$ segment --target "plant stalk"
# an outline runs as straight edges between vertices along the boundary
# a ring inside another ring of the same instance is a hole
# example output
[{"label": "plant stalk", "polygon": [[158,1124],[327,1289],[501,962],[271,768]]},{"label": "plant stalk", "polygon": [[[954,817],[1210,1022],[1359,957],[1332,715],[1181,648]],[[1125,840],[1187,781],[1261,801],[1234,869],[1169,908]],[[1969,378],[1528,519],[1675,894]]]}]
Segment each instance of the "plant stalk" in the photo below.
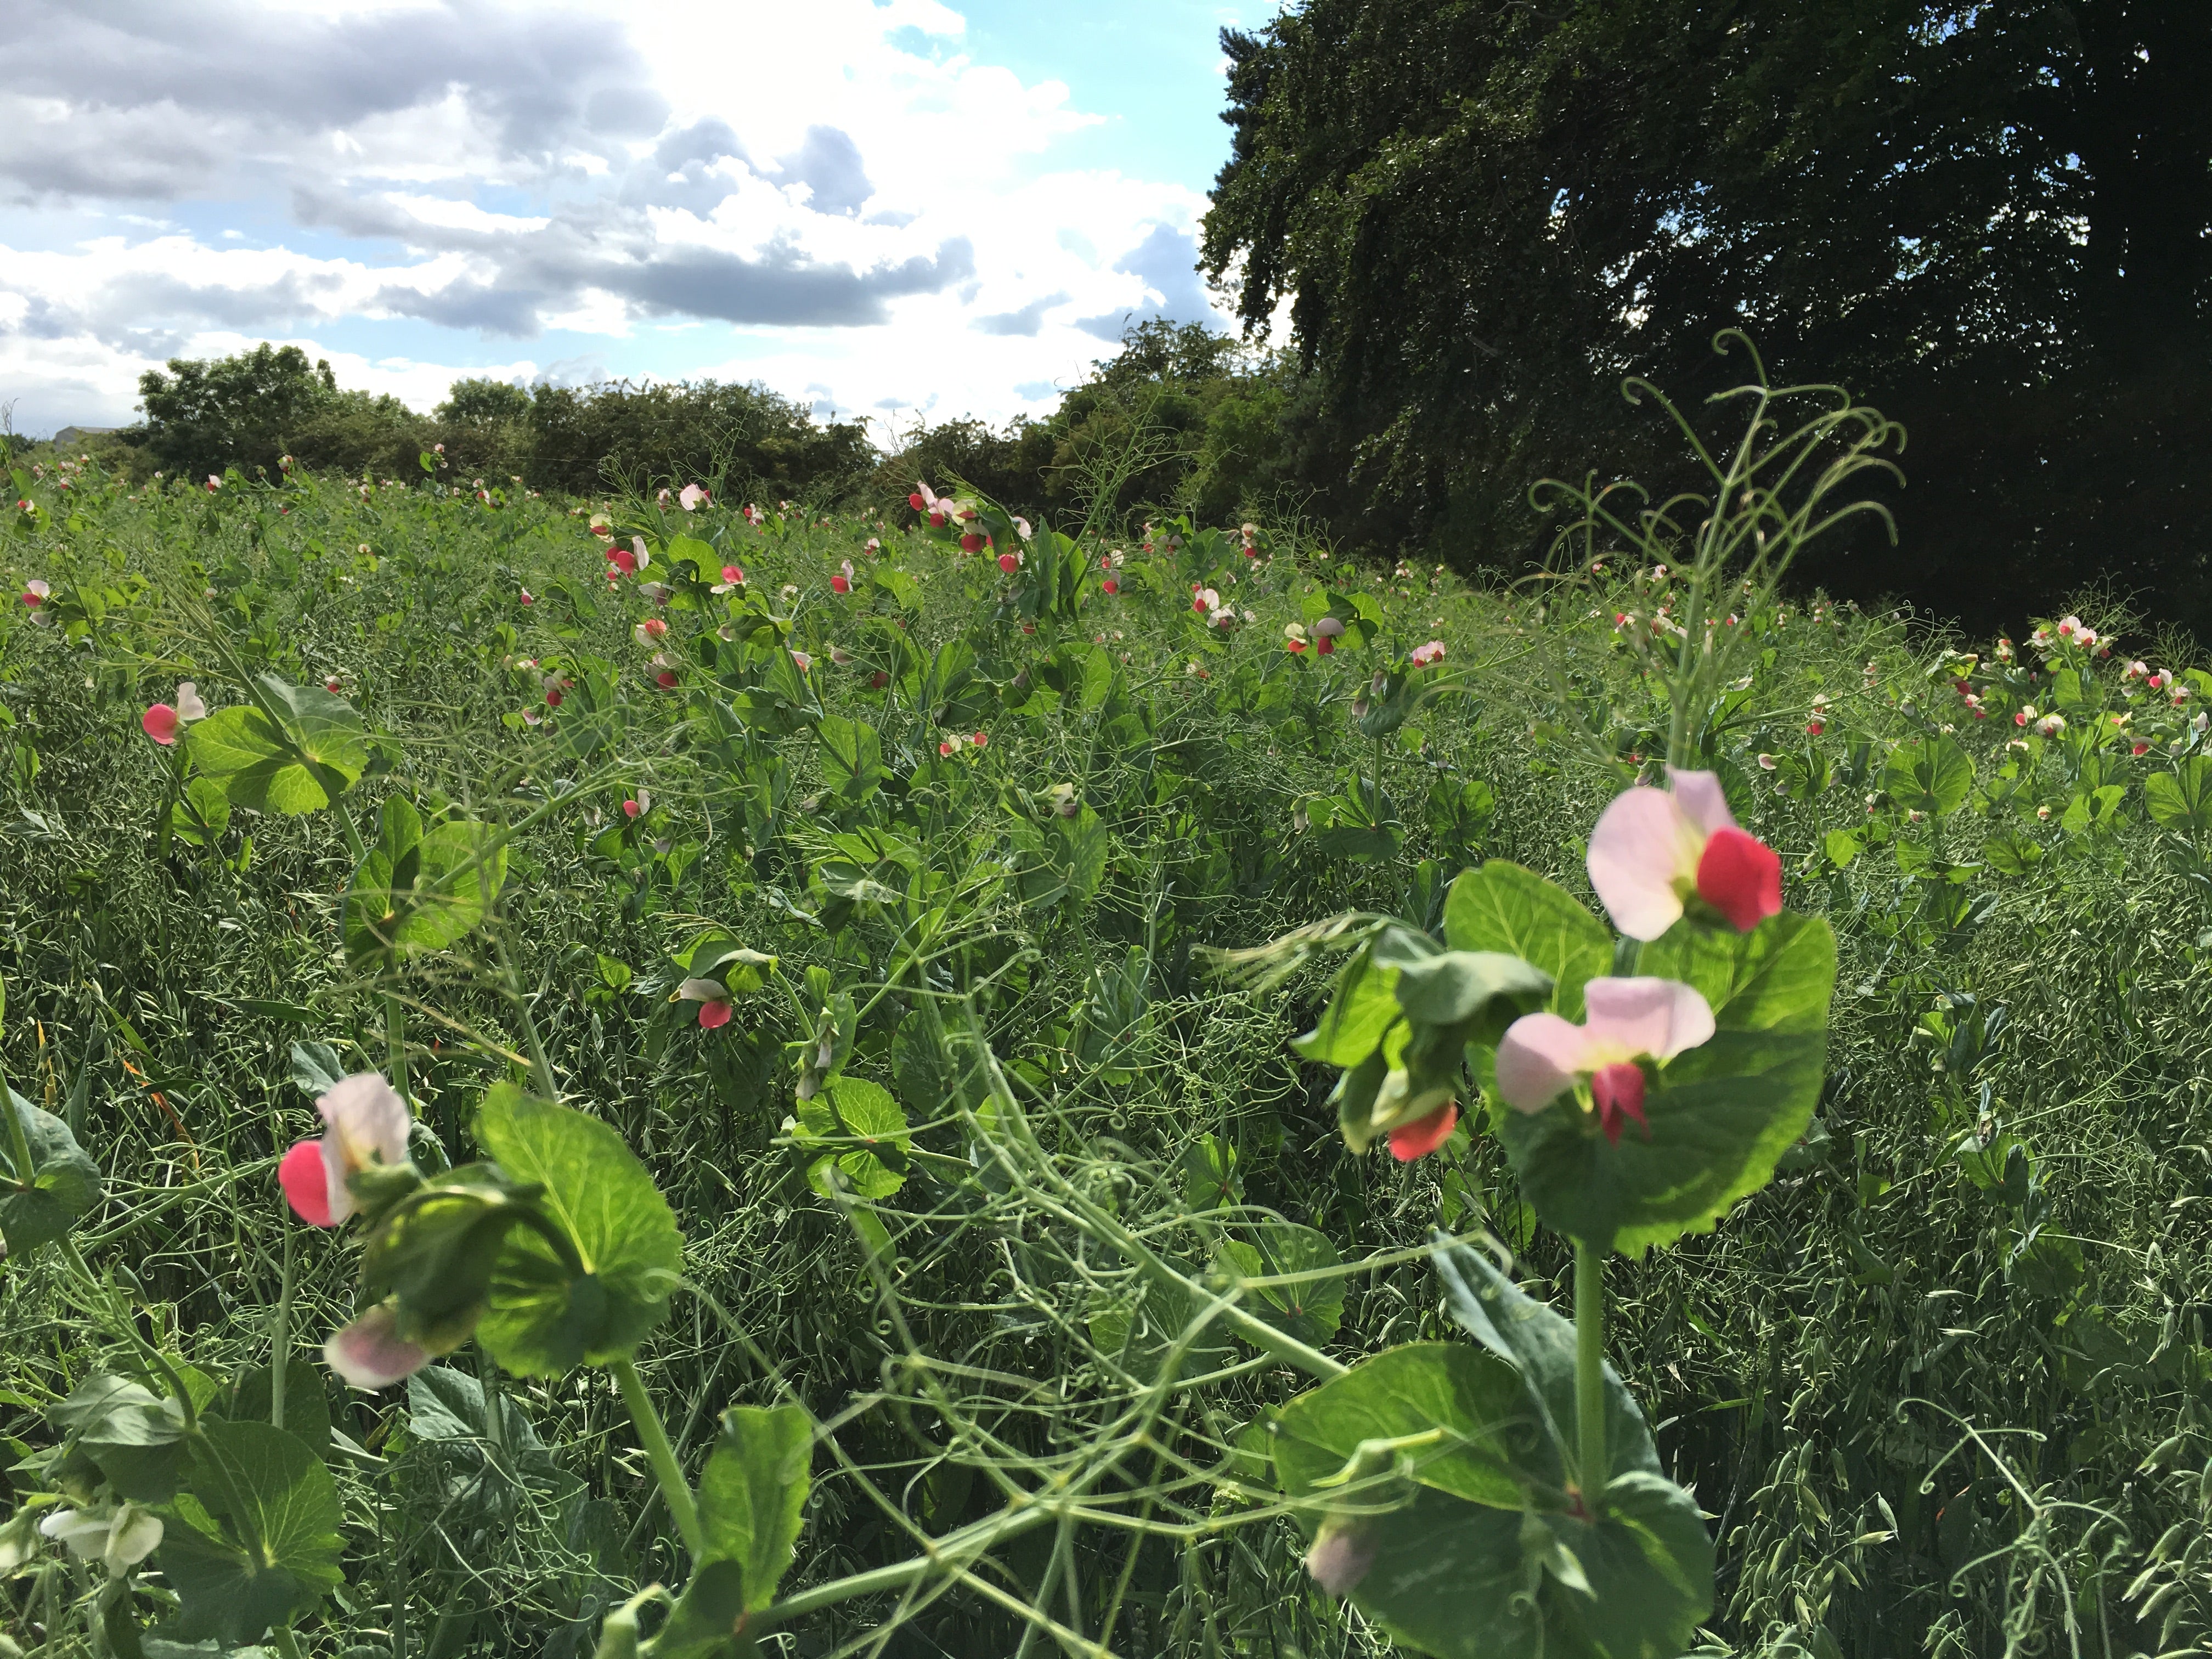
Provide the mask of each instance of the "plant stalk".
[{"label": "plant stalk", "polygon": [[279,1295],[272,1320],[270,1422],[280,1431],[286,1426],[287,1385],[290,1343],[290,1310],[294,1284],[294,1227],[288,1215],[280,1220],[283,1233]]},{"label": "plant stalk", "polygon": [[705,1553],[705,1541],[696,1500],[678,1464],[663,1423],[647,1391],[631,1358],[626,1357],[613,1362],[612,1370],[664,1498],[669,1506],[679,1534],[695,1563]]},{"label": "plant stalk", "polygon": [[1609,1475],[1607,1456],[1606,1394],[1604,1383],[1604,1297],[1602,1278],[1605,1254],[1584,1241],[1576,1241],[1576,1275],[1577,1394],[1581,1488],[1585,1505],[1595,1514]]}]

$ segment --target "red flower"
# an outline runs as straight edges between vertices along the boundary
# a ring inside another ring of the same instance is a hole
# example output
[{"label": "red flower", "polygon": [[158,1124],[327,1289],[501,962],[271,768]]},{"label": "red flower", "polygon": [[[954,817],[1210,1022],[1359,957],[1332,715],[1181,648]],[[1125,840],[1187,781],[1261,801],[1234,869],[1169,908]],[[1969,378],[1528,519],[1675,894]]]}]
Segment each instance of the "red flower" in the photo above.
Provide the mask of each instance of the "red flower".
[{"label": "red flower", "polygon": [[1411,1163],[1441,1146],[1454,1131],[1460,1113],[1456,1102],[1449,1102],[1428,1115],[1390,1130],[1388,1139],[1392,1156],[1401,1163]]},{"label": "red flower", "polygon": [[970,532],[961,536],[958,543],[961,551],[967,553],[971,553],[980,550],[984,544],[984,538],[980,534]]},{"label": "red flower", "polygon": [[1118,581],[1112,579],[1108,579],[1102,585],[1102,591],[1108,595],[1114,595],[1118,593],[1119,589]]}]

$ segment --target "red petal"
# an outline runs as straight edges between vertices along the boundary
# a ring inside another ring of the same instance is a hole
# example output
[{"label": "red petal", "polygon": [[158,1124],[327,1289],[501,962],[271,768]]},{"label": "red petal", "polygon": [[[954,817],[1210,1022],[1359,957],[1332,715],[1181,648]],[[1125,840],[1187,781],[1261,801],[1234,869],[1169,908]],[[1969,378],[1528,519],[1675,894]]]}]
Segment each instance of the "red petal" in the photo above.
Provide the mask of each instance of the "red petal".
[{"label": "red petal", "polygon": [[149,708],[142,716],[142,730],[156,743],[167,746],[174,744],[179,718],[174,708],[164,703],[157,703]]},{"label": "red petal", "polygon": [[1719,912],[1740,932],[1748,932],[1764,918],[1782,909],[1782,872],[1778,854],[1748,834],[1738,829],[1723,828],[1710,836],[1697,867],[1697,890],[1699,898]]},{"label": "red petal", "polygon": [[1640,1066],[1632,1062],[1617,1062],[1601,1068],[1591,1078],[1592,1098],[1599,1112],[1600,1126],[1612,1146],[1619,1144],[1624,1117],[1634,1119],[1649,1139],[1650,1132],[1644,1109],[1645,1078]]},{"label": "red petal", "polygon": [[327,1228],[335,1224],[331,1212],[328,1175],[319,1139],[307,1139],[295,1145],[282,1158],[278,1170],[280,1183],[291,1206],[301,1218],[313,1225]]},{"label": "red petal", "polygon": [[701,1003],[697,1023],[702,1029],[715,1030],[726,1024],[732,1018],[733,1008],[730,1001],[710,1000]]},{"label": "red petal", "polygon": [[1456,1102],[1450,1102],[1426,1116],[1389,1131],[1389,1141],[1393,1158],[1402,1163],[1410,1163],[1437,1149],[1449,1137],[1458,1121],[1459,1109]]}]

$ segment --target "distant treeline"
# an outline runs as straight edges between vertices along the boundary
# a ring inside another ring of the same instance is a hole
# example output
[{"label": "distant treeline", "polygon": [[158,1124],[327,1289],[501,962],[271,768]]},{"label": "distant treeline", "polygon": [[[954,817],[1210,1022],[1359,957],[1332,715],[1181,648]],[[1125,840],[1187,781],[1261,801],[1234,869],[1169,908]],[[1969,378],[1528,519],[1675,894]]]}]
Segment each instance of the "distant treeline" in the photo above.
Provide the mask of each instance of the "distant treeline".
[{"label": "distant treeline", "polygon": [[1050,416],[996,426],[969,418],[896,432],[813,417],[808,408],[759,386],[710,381],[524,386],[489,379],[460,379],[427,416],[391,396],[340,387],[329,364],[269,343],[220,361],[176,360],[141,377],[140,422],[85,442],[134,474],[275,473],[287,455],[298,468],[373,478],[416,479],[423,452],[439,453],[441,478],[492,481],[579,495],[702,481],[726,498],[878,504],[902,500],[920,480],[939,488],[963,480],[1018,510],[1055,524],[1116,530],[1147,511],[1188,511],[1215,523],[1257,514],[1279,522],[1299,512],[1285,434],[1297,383],[1281,362],[1200,326],[1154,320],[1132,325],[1118,356],[1097,364]]}]

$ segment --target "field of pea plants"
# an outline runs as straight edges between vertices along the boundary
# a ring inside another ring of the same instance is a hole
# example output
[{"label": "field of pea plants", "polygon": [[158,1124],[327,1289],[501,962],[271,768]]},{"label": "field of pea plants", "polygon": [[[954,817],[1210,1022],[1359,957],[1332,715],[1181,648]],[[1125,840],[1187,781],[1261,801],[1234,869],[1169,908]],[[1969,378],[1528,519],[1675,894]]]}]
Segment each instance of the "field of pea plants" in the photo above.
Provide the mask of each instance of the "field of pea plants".
[{"label": "field of pea plants", "polygon": [[2096,605],[1984,642],[1819,599],[1820,536],[1897,444],[1872,410],[1757,386],[1685,417],[1711,447],[1704,500],[1552,489],[1562,534],[1546,578],[1472,586],[1431,567],[1358,568],[1275,526],[1029,524],[945,477],[880,508],[756,501],[713,478],[556,501],[488,482],[227,475],[130,486],[72,461],[12,462],[0,624],[0,1656],[52,1659],[1123,1656],[2145,1656],[2212,1651],[2212,744],[2187,644]]}]

